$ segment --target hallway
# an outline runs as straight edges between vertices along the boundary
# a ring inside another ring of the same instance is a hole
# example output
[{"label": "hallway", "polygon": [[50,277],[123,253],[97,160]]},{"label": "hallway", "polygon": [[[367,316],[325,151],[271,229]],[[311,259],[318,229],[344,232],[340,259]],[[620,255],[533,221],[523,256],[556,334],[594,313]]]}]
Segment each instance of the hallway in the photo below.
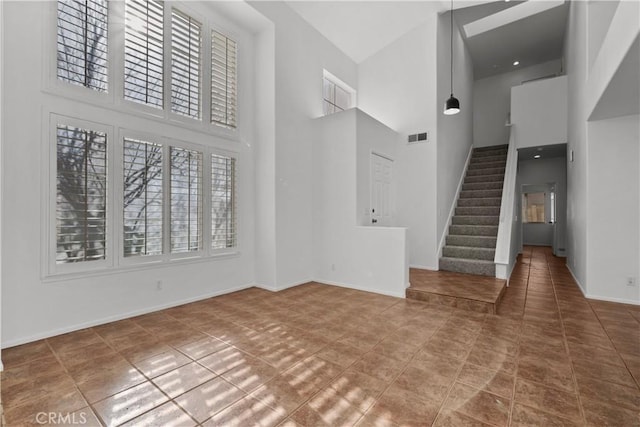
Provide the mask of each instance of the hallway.
[{"label": "hallway", "polygon": [[640,330],[640,307],[585,300],[559,257],[555,258],[548,248],[525,247],[497,316],[314,283],[310,283],[276,293],[254,288],[3,350],[2,397],[8,426],[32,424],[41,412],[87,421],[85,425],[186,426],[272,425],[295,426],[348,425],[371,426],[422,425],[455,426],[559,425],[638,426],[640,405],[640,350],[637,337]]}]

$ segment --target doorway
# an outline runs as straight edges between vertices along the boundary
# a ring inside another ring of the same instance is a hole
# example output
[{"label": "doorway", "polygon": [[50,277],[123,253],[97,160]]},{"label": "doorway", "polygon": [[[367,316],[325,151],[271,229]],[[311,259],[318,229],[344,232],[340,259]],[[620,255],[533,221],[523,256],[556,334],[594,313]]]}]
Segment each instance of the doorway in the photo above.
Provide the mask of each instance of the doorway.
[{"label": "doorway", "polygon": [[556,182],[536,185],[523,185],[521,192],[522,220],[522,233],[524,245],[542,246],[552,246],[554,254],[557,252],[556,207]]},{"label": "doorway", "polygon": [[391,190],[393,163],[391,159],[372,152],[370,164],[371,176],[371,195],[370,199],[371,203],[370,209],[371,217],[371,225],[386,226],[391,226]]}]

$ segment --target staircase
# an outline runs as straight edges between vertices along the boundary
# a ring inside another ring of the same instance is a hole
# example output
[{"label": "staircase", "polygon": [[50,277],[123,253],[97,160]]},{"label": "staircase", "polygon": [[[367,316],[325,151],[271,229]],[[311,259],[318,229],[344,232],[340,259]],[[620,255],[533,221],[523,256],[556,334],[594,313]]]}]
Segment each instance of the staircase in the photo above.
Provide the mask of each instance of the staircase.
[{"label": "staircase", "polygon": [[453,218],[439,264],[439,270],[495,277],[495,266],[494,261],[502,193],[508,145],[474,148],[465,177]]}]

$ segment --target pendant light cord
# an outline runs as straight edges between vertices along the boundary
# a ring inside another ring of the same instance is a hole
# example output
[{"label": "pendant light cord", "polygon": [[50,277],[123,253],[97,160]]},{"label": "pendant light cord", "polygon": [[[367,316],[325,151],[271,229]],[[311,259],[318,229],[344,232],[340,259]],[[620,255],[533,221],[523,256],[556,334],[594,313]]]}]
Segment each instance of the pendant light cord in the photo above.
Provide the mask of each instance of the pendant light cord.
[{"label": "pendant light cord", "polygon": [[450,30],[451,38],[450,36],[451,50],[450,67],[451,73],[451,77],[450,81],[451,87],[451,95],[453,95],[453,58],[454,54],[453,39],[453,0],[451,0],[451,9],[450,13],[451,17],[451,25]]}]

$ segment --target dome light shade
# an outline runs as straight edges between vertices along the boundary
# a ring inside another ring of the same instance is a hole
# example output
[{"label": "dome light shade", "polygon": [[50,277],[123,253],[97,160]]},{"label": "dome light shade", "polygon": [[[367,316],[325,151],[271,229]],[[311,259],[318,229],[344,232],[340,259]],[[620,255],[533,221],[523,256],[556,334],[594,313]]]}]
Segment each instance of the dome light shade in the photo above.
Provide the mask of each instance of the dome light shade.
[{"label": "dome light shade", "polygon": [[450,98],[446,101],[445,105],[444,114],[447,115],[452,115],[456,114],[460,112],[460,104],[458,99],[453,96],[453,94],[451,94]]}]

